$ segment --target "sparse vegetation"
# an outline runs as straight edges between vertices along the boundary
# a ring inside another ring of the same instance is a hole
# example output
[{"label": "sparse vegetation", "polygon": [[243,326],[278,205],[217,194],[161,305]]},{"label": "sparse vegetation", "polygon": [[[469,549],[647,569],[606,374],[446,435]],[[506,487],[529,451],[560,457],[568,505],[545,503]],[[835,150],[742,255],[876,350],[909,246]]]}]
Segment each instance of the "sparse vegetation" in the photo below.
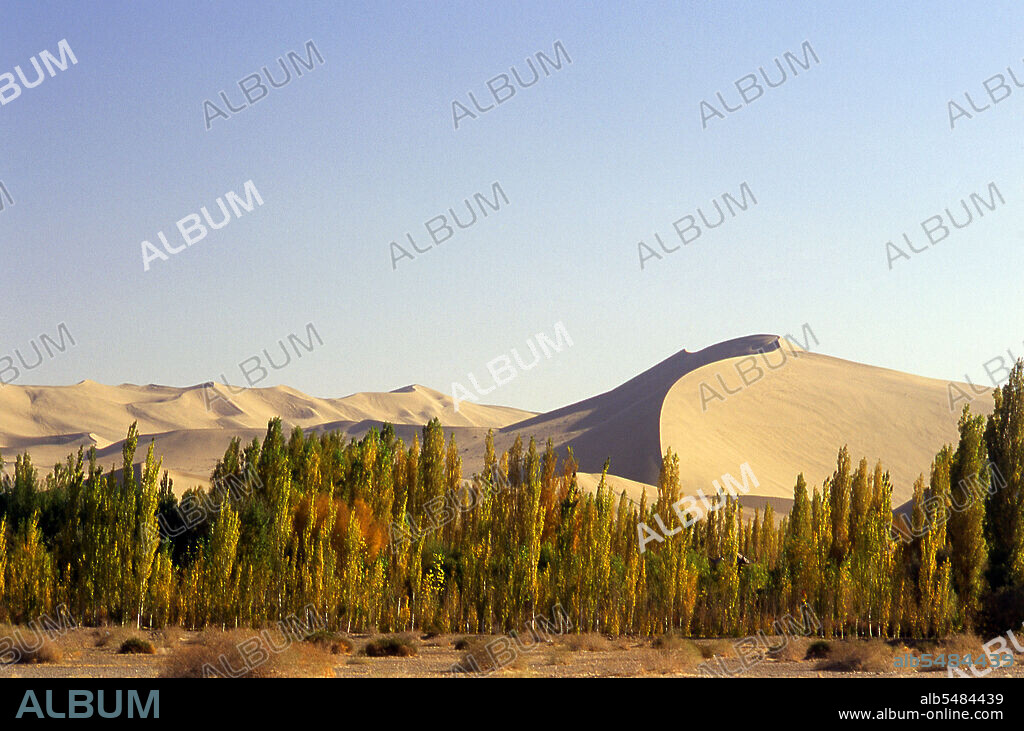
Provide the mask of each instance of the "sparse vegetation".
[{"label": "sparse vegetation", "polygon": [[815,640],[808,645],[805,655],[805,659],[820,659],[827,658],[831,653],[832,647],[831,643],[825,640]]},{"label": "sparse vegetation", "polygon": [[416,641],[411,635],[402,634],[382,637],[370,641],[363,647],[363,654],[369,657],[410,657],[418,655],[418,649]]},{"label": "sparse vegetation", "polygon": [[685,644],[681,643],[673,649],[640,649],[636,651],[639,659],[640,669],[646,673],[669,675],[693,672],[704,659],[700,650],[695,643]]},{"label": "sparse vegetation", "polygon": [[60,647],[52,641],[48,639],[43,639],[39,644],[29,647],[20,647],[15,650],[17,654],[16,662],[22,664],[60,663],[63,658],[63,653]]},{"label": "sparse vegetation", "polygon": [[471,637],[463,637],[456,641],[454,645],[454,649],[462,651],[469,649],[472,639]]},{"label": "sparse vegetation", "polygon": [[472,673],[488,673],[500,670],[523,669],[528,666],[526,656],[534,651],[536,647],[544,643],[532,643],[530,638],[523,638],[523,647],[519,646],[516,641],[506,636],[497,637],[474,637],[469,640],[464,654],[457,665],[452,668],[453,672]]},{"label": "sparse vegetation", "polygon": [[320,630],[306,636],[303,641],[331,654],[347,654],[351,653],[353,646],[349,640],[338,634],[323,630]]},{"label": "sparse vegetation", "polygon": [[150,641],[137,637],[133,636],[124,641],[120,646],[118,652],[121,654],[156,654],[156,649]]},{"label": "sparse vegetation", "polygon": [[886,643],[878,638],[869,640],[854,640],[834,645],[827,658],[820,660],[817,667],[822,670],[849,672],[891,673],[895,670],[893,649]]},{"label": "sparse vegetation", "polygon": [[[447,522],[412,537],[411,527],[431,524],[430,507],[463,484],[459,447],[434,418],[409,445],[388,424],[354,441],[337,432],[308,435],[296,427],[287,438],[281,419],[271,420],[262,443],[233,440],[213,472],[213,487],[176,498],[152,448],[137,471],[138,425],[129,427],[120,471],[104,472],[93,453],[77,452],[42,478],[26,454],[0,477],[0,621],[24,623],[56,612],[61,601],[79,623],[188,627],[267,627],[315,606],[328,630],[351,632],[523,632],[542,616],[556,616],[579,635],[562,643],[576,652],[608,649],[607,636],[647,637],[654,628],[671,628],[688,637],[740,637],[758,632],[778,635],[781,618],[803,623],[808,632],[830,637],[941,637],[991,626],[997,633],[1019,624],[1024,585],[1024,512],[1018,509],[1024,441],[1024,367],[1021,360],[994,396],[994,413],[987,418],[963,410],[957,442],[943,447],[917,480],[906,520],[893,521],[891,478],[881,464],[856,463],[846,447],[839,448],[835,470],[815,487],[796,476],[792,513],[779,525],[770,505],[749,517],[731,495],[701,522],[648,542],[643,529],[670,517],[681,496],[679,455],[665,452],[655,501],[638,510],[600,482],[594,495],[580,491],[575,458],[518,437],[503,454],[496,452],[492,433],[484,440],[485,475],[464,488],[466,510],[452,510]],[[389,635],[366,644],[367,656],[411,656],[418,646],[411,633],[406,640]],[[196,524],[174,526],[174,538],[159,538],[158,514],[181,521],[182,510],[212,504]],[[882,650],[874,646],[831,661],[848,666],[867,665]],[[329,651],[345,652],[346,641],[321,637],[306,644]],[[659,641],[657,652],[692,650],[670,635]],[[125,642],[119,631],[103,630],[98,644]]]},{"label": "sparse vegetation", "polygon": [[713,657],[728,657],[735,654],[735,648],[732,641],[721,639],[716,639],[712,640],[706,640],[695,642],[704,659],[709,659]]},{"label": "sparse vegetation", "polygon": [[770,649],[767,655],[775,660],[786,661],[800,661],[806,658],[811,642],[808,638],[800,637],[783,636],[769,639],[769,647],[778,649]]},{"label": "sparse vegetation", "polygon": [[612,642],[606,637],[597,633],[583,633],[581,634],[571,634],[565,635],[562,639],[562,643],[565,648],[574,652],[596,652],[616,649]]}]

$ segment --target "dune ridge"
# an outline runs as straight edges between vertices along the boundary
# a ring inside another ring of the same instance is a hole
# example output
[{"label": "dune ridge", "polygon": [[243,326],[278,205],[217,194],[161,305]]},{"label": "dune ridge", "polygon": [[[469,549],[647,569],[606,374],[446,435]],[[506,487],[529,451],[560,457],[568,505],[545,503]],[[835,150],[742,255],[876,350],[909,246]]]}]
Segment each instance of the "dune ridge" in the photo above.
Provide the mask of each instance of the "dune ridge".
[{"label": "dune ridge", "polygon": [[[570,447],[579,464],[581,487],[595,489],[606,459],[611,458],[610,484],[638,502],[645,488],[653,501],[663,453],[670,447],[679,454],[683,492],[709,491],[725,472],[739,477],[741,465],[747,462],[759,481],[744,502],[787,510],[797,472],[804,472],[809,485],[816,485],[833,470],[837,448],[848,443],[853,458],[881,459],[894,481],[894,505],[910,498],[914,477],[927,470],[936,451],[956,438],[958,413],[949,411],[948,383],[814,353],[769,333],[728,340],[694,352],[684,349],[611,390],[543,414],[508,407],[462,402],[457,413],[450,396],[421,385],[331,399],[310,396],[290,387],[240,388],[212,382],[183,387],[125,384],[110,386],[86,380],[72,386],[7,386],[0,389],[0,451],[9,462],[15,453],[28,452],[44,470],[80,447],[95,447],[102,465],[118,466],[127,425],[138,421],[141,447],[153,440],[178,489],[207,484],[209,475],[231,438],[262,439],[268,420],[280,416],[288,429],[297,426],[315,433],[335,430],[355,439],[388,421],[407,444],[435,416],[459,443],[467,475],[481,467],[487,430],[494,429],[496,449],[507,449],[517,437],[537,437],[541,449],[548,438],[563,455]],[[974,400],[973,411],[987,414],[993,406],[990,393]]]}]

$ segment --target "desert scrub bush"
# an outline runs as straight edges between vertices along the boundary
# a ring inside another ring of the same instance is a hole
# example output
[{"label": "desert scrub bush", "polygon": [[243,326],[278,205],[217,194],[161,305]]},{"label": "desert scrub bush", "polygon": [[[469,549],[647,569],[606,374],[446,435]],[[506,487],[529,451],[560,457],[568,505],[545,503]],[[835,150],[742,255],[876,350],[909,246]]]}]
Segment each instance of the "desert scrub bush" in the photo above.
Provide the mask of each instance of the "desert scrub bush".
[{"label": "desert scrub bush", "polygon": [[420,638],[422,640],[430,640],[435,639],[445,634],[444,630],[438,623],[433,623],[430,625],[423,628],[423,632]]},{"label": "desert scrub bush", "polygon": [[132,636],[122,642],[118,650],[119,654],[156,654],[156,649],[150,641],[136,636]]},{"label": "desert scrub bush", "polygon": [[418,655],[418,647],[416,641],[411,635],[402,634],[400,635],[389,635],[369,641],[363,648],[363,654],[369,657],[412,657]]},{"label": "desert scrub bush", "polygon": [[95,638],[95,647],[100,648],[119,643],[120,638],[124,634],[119,627],[96,627],[93,631]]},{"label": "desert scrub bush", "polygon": [[833,648],[829,656],[818,663],[817,669],[844,672],[872,672],[876,673],[891,672],[895,669],[893,649],[880,639],[864,640],[853,639],[837,643]]},{"label": "desert scrub bush", "polygon": [[[947,665],[953,664],[949,659],[950,654],[959,656],[956,662],[957,667],[964,665],[960,658],[970,654],[972,662],[980,655],[984,655],[984,661],[977,663],[977,667],[988,667],[989,662],[988,653],[984,648],[982,640],[976,636],[968,634],[960,634],[938,639],[920,640],[908,643],[911,647],[903,646],[898,653],[905,656],[912,654],[917,657],[916,667],[911,667],[908,661],[904,658],[905,668],[910,671],[925,672],[946,672]],[[922,657],[926,654],[931,656],[931,664],[926,666]],[[940,665],[939,661],[939,655],[943,658]]]},{"label": "desert scrub bush", "polygon": [[606,651],[615,649],[615,645],[606,637],[598,633],[566,634],[562,640],[562,645],[567,649],[574,652],[591,652]]},{"label": "desert scrub bush", "polygon": [[819,639],[812,642],[808,645],[805,655],[805,659],[822,659],[826,658],[831,654],[832,646],[828,641]]},{"label": "desert scrub bush", "polygon": [[733,642],[725,639],[715,639],[697,642],[696,644],[704,659],[710,659],[717,656],[722,657],[726,657],[735,654]]},{"label": "desert scrub bush", "polygon": [[32,664],[59,663],[63,658],[63,652],[56,644],[46,638],[45,640],[34,647],[16,647],[14,651],[17,652],[17,657],[16,662],[22,664]]},{"label": "desert scrub bush", "polygon": [[347,639],[338,634],[323,630],[319,630],[303,638],[304,642],[312,646],[331,654],[350,654],[352,650],[352,643]]},{"label": "desert scrub bush", "polygon": [[[272,649],[285,645],[281,637],[273,638],[273,647],[269,646],[264,636],[255,630],[235,630],[229,631],[205,630],[192,640],[172,650],[166,658],[161,677],[173,678],[226,677],[239,677],[250,678],[273,677],[279,673],[284,653],[290,652],[291,646],[279,652]],[[245,657],[239,648],[244,645],[247,649]],[[253,662],[246,658],[259,658]]]},{"label": "desert scrub bush", "polygon": [[651,647],[660,650],[675,650],[685,648],[692,646],[696,646],[693,641],[678,634],[671,633],[655,636],[651,641]]},{"label": "desert scrub bush", "polygon": [[973,656],[984,653],[989,654],[984,649],[984,641],[976,635],[970,634],[957,634],[938,640],[936,650],[938,652],[949,654],[965,655],[969,653]]},{"label": "desert scrub bush", "polygon": [[673,649],[668,649],[664,647],[660,649],[641,649],[637,651],[641,671],[648,673],[667,675],[676,674],[693,671],[704,659],[699,647],[694,642],[684,640],[678,643],[673,642]]},{"label": "desert scrub bush", "polygon": [[452,668],[452,672],[479,673],[487,673],[505,669],[524,669],[527,665],[524,653],[531,651],[539,643],[533,643],[520,648],[516,640],[502,636],[489,638],[485,636],[470,638],[465,647],[465,652],[457,665]]},{"label": "desert scrub bush", "polygon": [[770,658],[781,661],[799,661],[806,658],[811,641],[807,638],[803,637],[793,637],[786,635],[769,640],[771,646],[767,654]]},{"label": "desert scrub bush", "polygon": [[463,637],[456,641],[454,645],[455,650],[463,651],[469,649],[473,638],[466,636],[468,637]]},{"label": "desert scrub bush", "polygon": [[188,639],[191,633],[179,626],[173,626],[169,625],[155,630],[150,631],[149,636],[155,645],[162,647],[169,648],[173,647]]}]

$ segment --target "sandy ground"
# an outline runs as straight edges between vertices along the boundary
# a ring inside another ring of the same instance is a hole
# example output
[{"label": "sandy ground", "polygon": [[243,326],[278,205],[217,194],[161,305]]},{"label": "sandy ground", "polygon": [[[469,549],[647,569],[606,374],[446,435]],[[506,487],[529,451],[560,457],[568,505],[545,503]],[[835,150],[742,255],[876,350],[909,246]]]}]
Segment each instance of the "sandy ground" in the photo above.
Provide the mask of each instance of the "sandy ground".
[{"label": "sandy ground", "polygon": [[[476,636],[477,648],[490,641],[503,665],[487,677],[701,677],[698,665],[710,659],[711,667],[739,668],[733,647],[734,639],[682,641],[682,646],[658,650],[651,641],[634,638],[608,638],[597,635],[552,635],[551,639],[503,654],[502,648],[517,646],[498,636]],[[59,662],[40,664],[10,664],[0,666],[0,677],[41,678],[145,678],[166,675],[185,648],[198,646],[223,633],[200,633],[175,630],[152,632],[127,629],[78,628],[54,640],[63,653]],[[454,666],[465,662],[466,652],[455,647],[466,635],[413,636],[416,657],[366,657],[361,650],[374,637],[367,635],[347,635],[353,651],[340,655],[299,642],[273,656],[263,669],[263,675],[285,677],[472,677],[474,673],[451,673]],[[800,638],[793,641],[786,659],[765,657],[743,672],[737,672],[730,677],[946,677],[946,672],[892,668],[894,655],[914,651],[873,641],[831,641],[831,661],[853,651],[869,657],[870,670],[834,670],[821,667],[830,660],[791,659],[804,654],[811,640]],[[154,643],[156,654],[119,654],[120,644],[129,637],[141,637]],[[1017,654],[1013,667],[994,669],[987,677],[1024,677],[1024,655]],[[947,646],[946,652],[963,652],[977,644],[981,653],[980,639]],[[255,632],[239,630],[229,635],[233,643],[258,636]],[[942,648],[929,645],[915,651],[942,652]],[[477,658],[485,659],[485,651],[478,651]],[[216,664],[216,651],[208,659]],[[32,640],[30,630],[22,635]],[[875,652],[862,652],[870,646]]]}]

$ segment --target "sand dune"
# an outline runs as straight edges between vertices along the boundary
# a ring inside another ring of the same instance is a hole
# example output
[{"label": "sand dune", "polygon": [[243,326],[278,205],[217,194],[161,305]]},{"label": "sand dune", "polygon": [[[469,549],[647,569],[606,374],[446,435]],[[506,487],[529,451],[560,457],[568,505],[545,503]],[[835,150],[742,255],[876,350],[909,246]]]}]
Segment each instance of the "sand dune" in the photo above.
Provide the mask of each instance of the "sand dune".
[{"label": "sand dune", "polygon": [[534,415],[530,412],[507,407],[462,403],[457,413],[450,398],[439,392],[416,384],[385,393],[360,393],[337,399],[314,398],[286,386],[248,390],[212,382],[183,388],[165,386],[124,384],[112,387],[87,380],[67,387],[7,386],[0,388],[0,451],[10,463],[15,453],[30,452],[36,465],[45,470],[79,448],[96,447],[100,463],[107,467],[120,466],[122,445],[128,426],[137,420],[140,435],[139,452],[142,457],[152,439],[179,491],[191,486],[207,484],[210,473],[233,436],[246,442],[263,437],[269,420],[279,415],[289,430],[295,425],[313,431],[336,430],[357,438],[386,422],[394,424],[398,435],[409,441],[433,417],[456,429],[486,433],[488,428],[498,428]]},{"label": "sand dune", "polygon": [[[740,465],[748,463],[758,481],[745,503],[763,507],[765,498],[772,498],[773,509],[788,509],[796,476],[801,470],[810,485],[817,485],[833,471],[838,448],[847,443],[853,459],[881,460],[894,481],[893,500],[895,505],[911,498],[914,478],[927,470],[938,448],[956,439],[959,413],[949,411],[948,383],[809,352],[774,335],[754,335],[721,343],[696,352],[682,351],[609,392],[501,429],[500,445],[505,447],[517,433],[552,436],[557,447],[571,446],[583,472],[599,473],[606,458],[611,457],[611,472],[632,482],[624,485],[630,498],[639,499],[638,485],[656,485],[663,453],[669,446],[680,455],[680,474],[684,492],[693,494],[699,489],[709,494],[726,473],[740,480]],[[993,406],[990,393],[972,402],[974,412],[988,414]]]},{"label": "sand dune", "polygon": [[[45,469],[79,448],[96,447],[103,465],[118,466],[127,425],[139,421],[141,457],[152,438],[178,490],[204,483],[232,437],[261,440],[271,417],[313,432],[336,431],[355,439],[388,421],[407,444],[435,416],[459,442],[467,474],[480,468],[487,430],[494,429],[497,449],[507,449],[517,436],[537,438],[541,449],[548,437],[563,454],[570,446],[580,466],[579,482],[586,489],[595,489],[606,458],[611,458],[611,487],[638,503],[645,486],[653,502],[662,454],[669,446],[679,453],[684,492],[713,491],[712,483],[727,473],[740,479],[740,466],[746,462],[759,480],[743,504],[761,508],[769,501],[778,513],[788,509],[798,471],[814,486],[833,471],[837,448],[848,443],[853,458],[881,459],[894,479],[894,505],[910,498],[914,477],[926,470],[937,449],[956,438],[957,413],[949,412],[948,383],[804,351],[790,342],[780,348],[778,336],[763,334],[729,340],[695,352],[681,351],[607,393],[543,414],[463,401],[457,413],[449,396],[417,384],[382,393],[359,393],[337,399],[316,398],[285,386],[247,390],[212,382],[184,388],[127,384],[109,386],[89,381],[66,387],[7,386],[0,389],[0,448],[9,462],[16,452],[30,452],[36,464]],[[974,400],[974,411],[987,414],[993,405],[990,394]]]},{"label": "sand dune", "polygon": [[[809,484],[816,485],[834,470],[837,449],[846,443],[855,462],[865,456],[872,467],[879,458],[892,477],[894,505],[911,498],[916,475],[927,472],[937,450],[946,442],[956,442],[958,413],[949,411],[948,382],[919,377],[786,347],[755,357],[756,372],[751,369],[751,359],[732,358],[703,367],[679,379],[665,399],[661,417],[661,446],[676,449],[688,478],[697,484],[707,484],[727,472],[737,475],[740,464],[749,463],[760,484],[753,494],[791,499],[797,471],[802,471]],[[973,410],[988,414],[992,409],[991,395],[972,403]],[[725,400],[709,396],[710,383]],[[744,386],[741,370],[747,373],[748,386]],[[728,396],[726,388],[738,391]]]}]

